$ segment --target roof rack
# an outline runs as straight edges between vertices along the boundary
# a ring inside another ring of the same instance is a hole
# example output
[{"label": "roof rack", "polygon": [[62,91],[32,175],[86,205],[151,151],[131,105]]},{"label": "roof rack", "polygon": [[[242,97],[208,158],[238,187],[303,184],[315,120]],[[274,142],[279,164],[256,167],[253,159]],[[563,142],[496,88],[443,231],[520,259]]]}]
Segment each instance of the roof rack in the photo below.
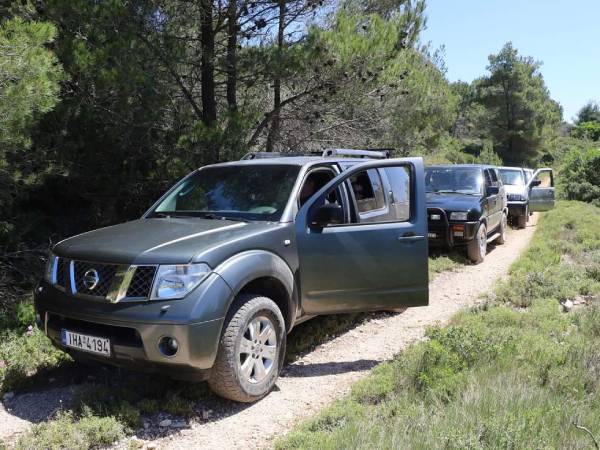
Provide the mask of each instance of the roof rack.
[{"label": "roof rack", "polygon": [[390,158],[390,154],[393,149],[327,149],[323,151],[314,151],[306,153],[298,153],[294,152],[289,153],[273,152],[250,152],[243,156],[240,160],[248,160],[274,158],[286,157],[303,156],[339,157],[367,158],[370,159],[385,159]]},{"label": "roof rack", "polygon": [[347,156],[357,158],[384,159],[390,158],[391,150],[393,149],[326,149],[322,155],[323,157],[340,156]]}]

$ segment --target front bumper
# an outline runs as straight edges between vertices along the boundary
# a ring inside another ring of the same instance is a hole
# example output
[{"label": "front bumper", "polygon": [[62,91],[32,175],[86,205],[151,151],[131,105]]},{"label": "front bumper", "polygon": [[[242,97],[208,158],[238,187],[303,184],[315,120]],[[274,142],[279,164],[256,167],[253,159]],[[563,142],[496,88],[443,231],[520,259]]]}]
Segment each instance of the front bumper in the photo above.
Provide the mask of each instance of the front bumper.
[{"label": "front bumper", "polygon": [[[184,299],[165,301],[149,301],[118,303],[91,301],[73,297],[45,282],[41,282],[35,293],[35,305],[39,326],[51,340],[54,345],[78,359],[93,359],[106,364],[148,371],[166,372],[175,378],[200,379],[205,377],[215,360],[224,318],[220,311],[214,307],[217,297],[226,306],[232,291],[218,275],[214,275]],[[106,357],[81,351],[64,346],[61,340],[61,329],[111,339],[111,357]],[[180,347],[174,356],[166,356],[159,350],[159,341],[164,336],[176,338]]]},{"label": "front bumper", "polygon": [[510,217],[514,217],[525,216],[527,215],[527,202],[515,201],[510,201],[512,202],[508,202],[508,213]]},{"label": "front bumper", "polygon": [[[431,247],[437,247],[450,248],[467,244],[475,238],[479,222],[475,221],[471,222],[459,221],[450,221],[444,210],[440,208],[428,208],[428,242]],[[433,220],[429,217],[433,215],[440,215],[440,220]]]}]

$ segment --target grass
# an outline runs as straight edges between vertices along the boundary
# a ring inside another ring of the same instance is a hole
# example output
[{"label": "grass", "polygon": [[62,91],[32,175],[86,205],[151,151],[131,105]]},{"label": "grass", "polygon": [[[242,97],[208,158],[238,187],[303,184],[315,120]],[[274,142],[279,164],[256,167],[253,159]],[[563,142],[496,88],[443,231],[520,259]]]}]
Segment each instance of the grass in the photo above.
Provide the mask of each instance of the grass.
[{"label": "grass", "polygon": [[[353,387],[351,394],[302,424],[276,443],[277,449],[317,448],[321,449],[360,448],[462,449],[467,448],[593,448],[593,437],[600,439],[600,236],[598,229],[600,209],[579,202],[559,202],[556,209],[542,215],[530,249],[511,267],[509,280],[500,284],[488,300],[478,307],[458,313],[448,327],[428,329],[426,341],[414,345],[392,362],[375,367],[370,376]],[[564,314],[559,302],[566,300],[586,301],[590,304]]]},{"label": "grass", "polygon": [[453,271],[458,269],[462,266],[470,263],[466,256],[464,247],[446,252],[435,250],[430,253],[429,260],[429,274],[430,280],[434,274],[446,271]]}]

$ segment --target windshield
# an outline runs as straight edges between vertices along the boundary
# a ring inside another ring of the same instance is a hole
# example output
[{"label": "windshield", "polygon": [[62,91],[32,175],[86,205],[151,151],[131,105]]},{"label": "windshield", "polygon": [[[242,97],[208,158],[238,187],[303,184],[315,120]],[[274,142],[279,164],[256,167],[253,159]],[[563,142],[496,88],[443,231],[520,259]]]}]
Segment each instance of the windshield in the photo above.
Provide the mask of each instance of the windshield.
[{"label": "windshield", "polygon": [[280,219],[299,172],[300,167],[289,165],[277,165],[259,164],[261,165],[208,167],[197,171],[185,179],[159,204],[150,215],[151,217],[164,216],[192,216],[214,218],[222,218],[275,221]]},{"label": "windshield", "polygon": [[514,169],[499,169],[502,180],[504,184],[513,185],[517,185],[521,186],[525,184],[522,170]]},{"label": "windshield", "polygon": [[444,167],[442,168],[427,168],[425,178],[427,192],[434,193],[451,193],[474,194],[481,194],[483,181],[481,170],[477,168]]}]

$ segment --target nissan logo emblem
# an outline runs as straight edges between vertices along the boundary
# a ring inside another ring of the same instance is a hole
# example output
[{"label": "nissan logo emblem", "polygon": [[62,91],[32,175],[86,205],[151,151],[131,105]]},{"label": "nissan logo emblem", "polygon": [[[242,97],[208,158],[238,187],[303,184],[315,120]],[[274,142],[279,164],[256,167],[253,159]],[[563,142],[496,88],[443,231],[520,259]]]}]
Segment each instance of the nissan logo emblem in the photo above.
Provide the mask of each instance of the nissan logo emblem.
[{"label": "nissan logo emblem", "polygon": [[99,284],[100,278],[98,273],[97,270],[93,269],[88,269],[84,274],[83,279],[83,283],[85,287],[89,290],[93,290]]}]

